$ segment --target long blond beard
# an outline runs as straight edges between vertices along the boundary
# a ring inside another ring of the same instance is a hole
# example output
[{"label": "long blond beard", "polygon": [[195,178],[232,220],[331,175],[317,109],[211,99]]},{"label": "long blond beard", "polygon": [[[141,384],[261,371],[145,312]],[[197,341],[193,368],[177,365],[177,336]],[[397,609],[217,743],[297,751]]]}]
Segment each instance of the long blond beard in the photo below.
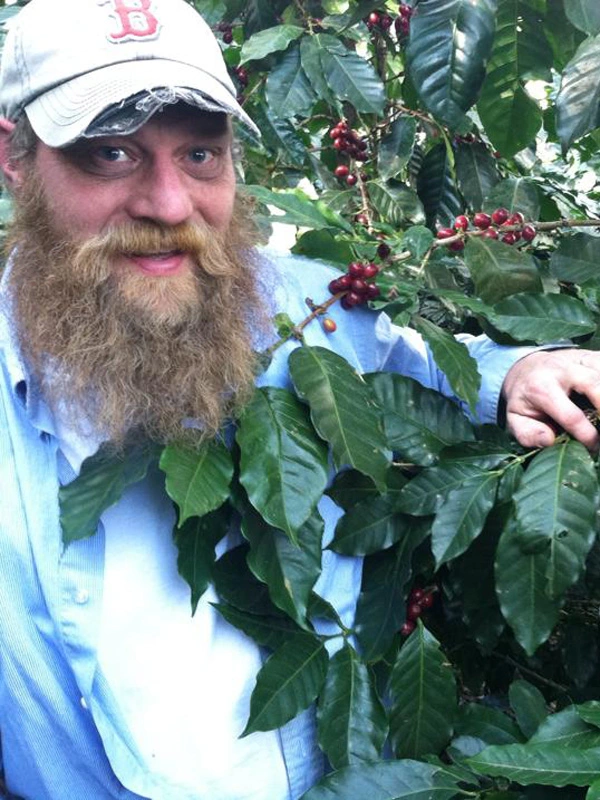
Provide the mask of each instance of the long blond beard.
[{"label": "long blond beard", "polygon": [[[40,385],[46,400],[83,431],[91,424],[100,436],[120,448],[131,436],[143,436],[162,443],[177,441],[197,442],[216,433],[224,423],[250,396],[256,375],[251,332],[265,331],[266,315],[256,288],[254,245],[256,237],[249,210],[238,205],[228,232],[221,234],[209,228],[185,225],[171,228],[135,223],[80,244],[55,228],[51,211],[35,176],[30,176],[19,191],[10,239],[12,256],[8,283],[22,355]],[[180,250],[193,253],[195,268],[175,277],[149,277],[133,271],[114,271],[116,254]]]}]

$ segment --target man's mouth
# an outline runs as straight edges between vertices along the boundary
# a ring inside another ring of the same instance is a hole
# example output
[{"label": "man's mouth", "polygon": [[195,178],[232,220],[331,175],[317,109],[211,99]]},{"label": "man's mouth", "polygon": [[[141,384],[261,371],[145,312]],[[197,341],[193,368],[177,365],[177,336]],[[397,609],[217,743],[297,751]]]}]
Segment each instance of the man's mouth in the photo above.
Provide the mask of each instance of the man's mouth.
[{"label": "man's mouth", "polygon": [[127,260],[144,273],[156,276],[172,275],[180,271],[183,267],[187,257],[187,252],[180,250],[169,250],[167,251],[145,252],[133,252],[124,254]]}]

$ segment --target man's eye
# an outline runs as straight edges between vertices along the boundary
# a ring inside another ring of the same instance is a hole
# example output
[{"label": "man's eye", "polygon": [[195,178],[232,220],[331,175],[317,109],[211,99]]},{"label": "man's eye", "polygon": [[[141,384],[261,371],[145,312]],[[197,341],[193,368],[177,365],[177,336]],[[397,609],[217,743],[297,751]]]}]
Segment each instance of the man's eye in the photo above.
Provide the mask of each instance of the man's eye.
[{"label": "man's eye", "polygon": [[120,163],[128,162],[130,160],[125,151],[121,148],[117,147],[104,146],[97,149],[96,153],[96,157],[104,161],[115,163],[119,162]]},{"label": "man's eye", "polygon": [[208,163],[214,159],[215,157],[214,153],[206,149],[202,148],[195,148],[190,153],[190,159],[196,164],[204,164]]}]

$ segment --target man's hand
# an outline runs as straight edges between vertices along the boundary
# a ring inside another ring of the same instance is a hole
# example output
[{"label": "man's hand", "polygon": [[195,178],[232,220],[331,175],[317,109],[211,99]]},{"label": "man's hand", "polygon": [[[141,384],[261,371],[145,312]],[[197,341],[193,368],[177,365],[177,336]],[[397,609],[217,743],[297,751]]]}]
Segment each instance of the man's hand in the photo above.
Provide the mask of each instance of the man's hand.
[{"label": "man's hand", "polygon": [[506,401],[506,420],[509,431],[526,447],[548,446],[554,442],[556,433],[560,429],[565,430],[591,450],[598,449],[600,442],[599,434],[583,412],[570,398],[573,393],[584,395],[595,408],[600,409],[600,352],[575,349],[534,352],[519,361],[509,370],[503,385],[503,395]]}]

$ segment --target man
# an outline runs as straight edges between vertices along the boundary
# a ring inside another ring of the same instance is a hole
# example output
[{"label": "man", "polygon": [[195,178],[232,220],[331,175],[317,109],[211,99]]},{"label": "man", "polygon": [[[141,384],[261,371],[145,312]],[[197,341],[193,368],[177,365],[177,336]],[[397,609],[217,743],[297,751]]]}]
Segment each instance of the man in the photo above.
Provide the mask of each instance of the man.
[{"label": "man", "polygon": [[[310,712],[280,729],[239,739],[261,656],[253,644],[214,613],[209,590],[190,619],[188,590],[177,572],[171,534],[173,516],[158,473],[152,472],[103,515],[97,534],[62,550],[57,507],[58,486],[70,482],[103,440],[118,447],[137,436],[164,442],[211,436],[247,399],[254,383],[254,350],[273,340],[268,316],[284,309],[294,321],[305,317],[305,296],[324,297],[331,274],[322,267],[292,258],[270,259],[256,253],[248,212],[236,197],[230,117],[254,128],[237,101],[217,44],[208,27],[183,0],[33,0],[19,15],[8,37],[2,63],[0,165],[15,201],[12,252],[2,289],[0,465],[3,497],[0,524],[0,724],[6,791],[29,800],[148,798],[155,800],[286,800],[299,797],[323,771]],[[575,389],[600,406],[600,367],[596,354],[570,351],[532,353],[498,348],[483,339],[469,343],[485,375],[480,405],[482,420],[494,420],[503,379],[508,426],[525,445],[552,443],[554,426],[562,426],[590,447],[597,446],[597,433],[568,396]],[[335,348],[360,370],[397,369],[447,392],[447,386],[418,338],[365,311],[339,312]],[[350,624],[361,570],[356,561],[330,555],[316,588]],[[260,382],[286,387],[289,346],[279,350]],[[308,326],[308,341],[332,347],[319,326]],[[335,522],[332,506],[321,509],[328,527]]]}]

